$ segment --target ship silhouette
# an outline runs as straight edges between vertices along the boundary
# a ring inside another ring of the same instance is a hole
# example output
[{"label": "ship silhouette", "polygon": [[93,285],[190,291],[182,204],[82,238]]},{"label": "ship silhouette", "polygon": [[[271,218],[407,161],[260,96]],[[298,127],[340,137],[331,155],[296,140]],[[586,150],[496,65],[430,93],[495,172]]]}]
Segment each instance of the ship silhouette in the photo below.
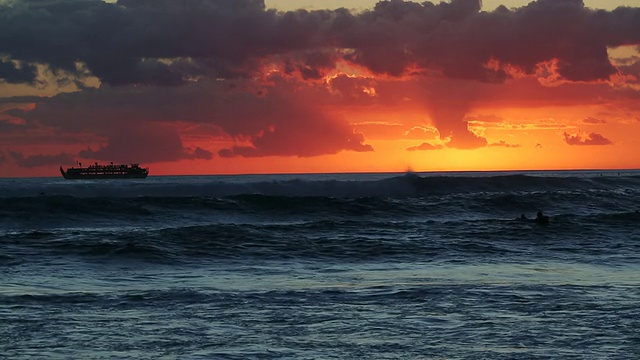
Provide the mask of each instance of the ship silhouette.
[{"label": "ship silhouette", "polygon": [[95,164],[87,167],[82,167],[82,163],[77,163],[79,167],[71,167],[64,170],[62,166],[60,168],[60,172],[65,179],[120,179],[143,178],[147,178],[150,169],[141,167],[138,163],[126,164],[122,164],[114,165],[112,161],[109,165],[101,165],[96,162]]}]

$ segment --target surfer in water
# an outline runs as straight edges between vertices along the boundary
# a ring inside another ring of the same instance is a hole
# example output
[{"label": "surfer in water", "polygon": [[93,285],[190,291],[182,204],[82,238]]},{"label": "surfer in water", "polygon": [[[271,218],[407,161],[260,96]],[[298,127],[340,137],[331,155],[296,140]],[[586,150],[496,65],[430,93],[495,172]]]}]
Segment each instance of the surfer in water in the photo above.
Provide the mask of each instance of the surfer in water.
[{"label": "surfer in water", "polygon": [[549,223],[549,217],[545,215],[540,211],[539,210],[536,217],[532,219],[528,218],[525,214],[521,214],[520,217],[515,218],[515,220],[519,221],[528,222],[533,222],[537,224],[544,225],[550,224]]},{"label": "surfer in water", "polygon": [[549,217],[545,215],[540,211],[539,211],[534,221],[535,221],[536,224],[545,225],[549,224]]}]

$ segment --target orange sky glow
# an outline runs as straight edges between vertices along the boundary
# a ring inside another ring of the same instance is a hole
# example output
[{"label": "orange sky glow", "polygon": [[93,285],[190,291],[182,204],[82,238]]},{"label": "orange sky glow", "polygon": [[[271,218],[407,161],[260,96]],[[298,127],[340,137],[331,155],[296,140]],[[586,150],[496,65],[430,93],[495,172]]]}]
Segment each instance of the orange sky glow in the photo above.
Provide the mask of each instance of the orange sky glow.
[{"label": "orange sky glow", "polygon": [[136,0],[71,2],[54,0],[47,3],[12,1],[0,2],[0,60],[0,177],[59,176],[58,167],[84,163],[138,163],[151,168],[151,175],[372,172],[580,169],[640,169],[640,6],[632,1],[607,2],[572,0],[504,1],[453,0],[448,2],[374,1],[341,1],[346,9],[323,8],[292,0],[198,0],[186,5],[172,1],[141,2]]}]

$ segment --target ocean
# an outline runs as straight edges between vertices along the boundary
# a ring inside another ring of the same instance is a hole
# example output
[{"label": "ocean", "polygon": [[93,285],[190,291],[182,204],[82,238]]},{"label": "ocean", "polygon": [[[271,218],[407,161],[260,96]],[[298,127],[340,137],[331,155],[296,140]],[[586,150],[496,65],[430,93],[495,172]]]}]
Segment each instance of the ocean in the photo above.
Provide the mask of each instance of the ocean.
[{"label": "ocean", "polygon": [[[201,176],[152,176],[143,180],[65,180],[61,178],[0,179],[0,359],[587,359],[640,359],[640,171],[560,171],[556,172],[508,172]],[[518,219],[522,213],[532,220],[539,210],[550,218],[548,225]]]}]

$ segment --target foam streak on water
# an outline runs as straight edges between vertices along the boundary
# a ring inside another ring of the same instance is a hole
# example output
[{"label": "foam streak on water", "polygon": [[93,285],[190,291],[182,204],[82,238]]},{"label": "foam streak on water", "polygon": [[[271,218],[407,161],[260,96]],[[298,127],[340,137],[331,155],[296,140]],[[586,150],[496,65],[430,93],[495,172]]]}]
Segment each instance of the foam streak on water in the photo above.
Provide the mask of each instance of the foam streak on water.
[{"label": "foam streak on water", "polygon": [[[0,180],[0,355],[10,359],[49,358],[209,359],[284,358],[352,359],[443,358],[468,359],[596,358],[637,359],[640,355],[637,310],[640,304],[640,174],[633,172],[560,172],[556,173],[517,173],[302,175],[223,177],[151,177],[142,181],[89,181],[67,182],[57,179]],[[522,213],[532,217],[541,209],[552,219],[547,227],[514,219]]]}]

